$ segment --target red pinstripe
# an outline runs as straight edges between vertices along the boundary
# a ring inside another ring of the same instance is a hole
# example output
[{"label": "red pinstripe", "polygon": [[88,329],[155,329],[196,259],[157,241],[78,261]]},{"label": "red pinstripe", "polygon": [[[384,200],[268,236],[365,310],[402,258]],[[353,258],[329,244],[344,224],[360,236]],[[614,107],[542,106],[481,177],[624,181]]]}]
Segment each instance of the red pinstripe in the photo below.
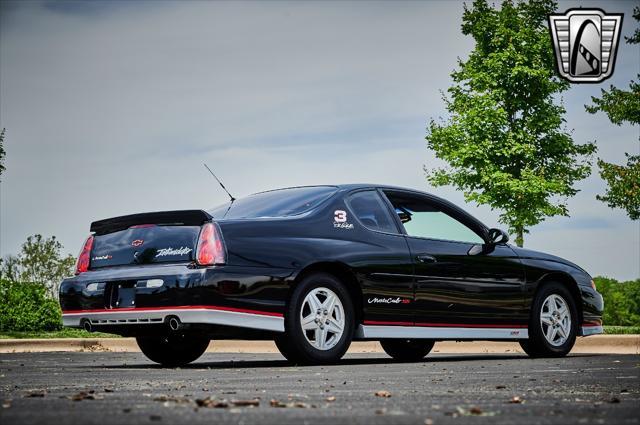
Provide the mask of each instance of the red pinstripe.
[{"label": "red pinstripe", "polygon": [[519,324],[481,324],[455,323],[422,323],[406,322],[384,321],[364,321],[364,325],[377,325],[400,326],[432,327],[445,327],[468,328],[504,328],[508,329],[515,328],[527,328],[527,325]]},{"label": "red pinstripe", "polygon": [[101,314],[106,313],[137,312],[162,311],[165,310],[189,310],[200,309],[226,311],[252,314],[277,317],[283,317],[283,313],[270,312],[240,308],[206,305],[200,305],[196,306],[178,306],[156,307],[132,308],[103,309],[81,310],[63,310],[63,314],[99,313]]}]

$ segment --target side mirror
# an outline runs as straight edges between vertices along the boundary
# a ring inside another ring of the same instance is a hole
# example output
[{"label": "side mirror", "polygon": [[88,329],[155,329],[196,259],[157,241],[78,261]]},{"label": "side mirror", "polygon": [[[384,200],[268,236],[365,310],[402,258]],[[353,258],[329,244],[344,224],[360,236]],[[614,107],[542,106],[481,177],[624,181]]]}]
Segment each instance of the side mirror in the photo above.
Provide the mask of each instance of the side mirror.
[{"label": "side mirror", "polygon": [[489,235],[490,243],[493,245],[504,244],[508,242],[509,241],[509,237],[506,232],[500,229],[493,228],[489,230]]},{"label": "side mirror", "polygon": [[486,244],[477,244],[472,246],[468,251],[468,255],[481,255],[488,254],[494,251],[496,245],[505,243],[509,241],[509,236],[503,231],[499,229],[491,228],[488,233],[489,239]]}]

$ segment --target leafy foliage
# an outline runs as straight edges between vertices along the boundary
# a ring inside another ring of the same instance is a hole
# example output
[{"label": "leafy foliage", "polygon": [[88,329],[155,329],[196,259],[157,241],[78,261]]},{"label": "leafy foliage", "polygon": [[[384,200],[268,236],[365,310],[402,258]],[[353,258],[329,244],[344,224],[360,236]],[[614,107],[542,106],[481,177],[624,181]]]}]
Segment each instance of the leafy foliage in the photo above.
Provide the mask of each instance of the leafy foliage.
[{"label": "leafy foliage", "polygon": [[608,326],[604,325],[603,328],[605,334],[618,334],[616,335],[625,334],[640,334],[640,326]]},{"label": "leafy foliage", "polygon": [[45,288],[41,284],[28,282],[17,282],[6,279],[0,279],[0,322],[0,331],[49,331],[61,329],[61,310],[56,300],[47,297]]},{"label": "leafy foliage", "polygon": [[75,261],[72,255],[64,256],[61,252],[62,244],[53,237],[44,239],[41,235],[35,235],[27,238],[18,256],[9,256],[0,262],[0,331],[25,332],[55,331],[61,329],[61,313],[57,298],[59,285],[63,278],[72,274]]},{"label": "leafy foliage", "polygon": [[1,176],[5,169],[4,164],[5,153],[4,146],[4,142],[6,129],[4,127],[0,132],[0,176]]},{"label": "leafy foliage", "polygon": [[[634,34],[630,37],[625,37],[626,41],[631,44],[636,44],[640,43],[640,27],[635,29]],[[640,21],[640,6],[634,8],[633,17],[636,21]]]},{"label": "leafy foliage", "polygon": [[626,210],[627,214],[632,220],[636,220],[640,219],[640,156],[635,156],[627,154],[627,162],[626,166],[606,162],[602,160],[598,161],[601,177],[608,183],[608,189],[605,195],[597,195],[597,199],[606,202],[609,207],[614,208],[621,208]]},{"label": "leafy foliage", "polygon": [[[608,189],[604,195],[598,195],[597,199],[607,203],[608,207],[624,209],[632,220],[640,220],[640,156],[627,154],[627,166],[605,162],[602,158],[598,162],[601,177],[608,183]],[[584,106],[588,112],[593,114],[599,111],[605,112],[611,122],[617,125],[622,125],[623,123],[640,124],[640,83],[632,80],[628,90],[621,90],[611,85],[608,91],[601,89],[601,98],[592,97],[593,105]],[[636,28],[633,37],[626,37],[627,42],[631,44],[640,44],[640,28]],[[640,21],[640,7],[636,7],[633,16],[637,21]]]},{"label": "leafy foliage", "polygon": [[64,256],[61,252],[63,245],[54,237],[44,239],[42,235],[29,236],[22,246],[21,252],[16,256],[8,256],[2,261],[0,269],[2,277],[13,282],[32,282],[43,286],[51,298],[57,299],[59,286],[64,277],[72,275],[75,262],[75,258],[70,255]]},{"label": "leafy foliage", "polygon": [[609,91],[601,89],[602,98],[592,97],[593,105],[586,105],[586,110],[591,113],[602,111],[606,113],[610,121],[616,125],[620,125],[626,122],[634,124],[640,124],[640,83],[631,81],[628,91],[622,90],[611,85]]},{"label": "leafy foliage", "polygon": [[634,281],[620,282],[614,279],[603,277],[596,277],[594,280],[598,291],[603,295],[605,307],[603,318],[603,322],[607,325],[628,326],[640,326],[640,278]]},{"label": "leafy foliage", "polygon": [[556,75],[551,40],[545,24],[548,15],[557,8],[552,0],[537,0],[526,2],[505,1],[499,10],[490,7],[485,0],[475,0],[471,7],[464,6],[462,33],[473,37],[477,44],[466,61],[459,60],[459,68],[451,74],[454,84],[443,98],[450,116],[447,122],[441,123],[431,120],[426,138],[428,146],[441,159],[449,163],[447,168],[426,169],[428,181],[437,186],[451,185],[464,192],[466,200],[488,205],[493,209],[501,210],[500,220],[516,233],[516,243],[521,247],[526,229],[550,216],[569,215],[565,199],[578,193],[572,185],[590,174],[590,157],[596,150],[594,143],[575,144],[563,126],[564,106],[554,103],[554,97],[568,88],[569,84]]}]

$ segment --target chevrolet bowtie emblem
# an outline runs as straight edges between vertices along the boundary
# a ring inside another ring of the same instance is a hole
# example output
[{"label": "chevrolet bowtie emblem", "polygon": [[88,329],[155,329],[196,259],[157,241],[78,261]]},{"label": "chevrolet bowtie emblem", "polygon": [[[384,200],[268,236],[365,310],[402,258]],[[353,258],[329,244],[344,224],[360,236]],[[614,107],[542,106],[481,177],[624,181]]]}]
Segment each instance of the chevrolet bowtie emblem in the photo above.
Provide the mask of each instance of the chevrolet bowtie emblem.
[{"label": "chevrolet bowtie emblem", "polygon": [[549,15],[549,26],[554,46],[558,71],[561,76],[569,81],[577,83],[598,83],[610,77],[613,73],[622,24],[623,14],[607,14],[599,9],[571,9],[562,14],[555,14]]}]

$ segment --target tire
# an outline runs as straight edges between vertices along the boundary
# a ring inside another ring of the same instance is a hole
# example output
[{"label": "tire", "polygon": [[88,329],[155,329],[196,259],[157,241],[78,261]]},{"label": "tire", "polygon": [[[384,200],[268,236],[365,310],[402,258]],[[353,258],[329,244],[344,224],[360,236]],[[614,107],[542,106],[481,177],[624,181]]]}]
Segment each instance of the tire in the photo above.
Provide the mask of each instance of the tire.
[{"label": "tire", "polygon": [[402,362],[413,362],[422,360],[432,349],[435,343],[435,340],[421,339],[386,339],[380,341],[380,343],[385,352],[395,360]]},{"label": "tire", "polygon": [[210,341],[209,339],[182,335],[169,335],[171,336],[151,337],[140,337],[136,338],[137,343],[144,355],[150,360],[166,367],[174,367],[183,366],[192,362],[199,358],[206,350]]},{"label": "tire", "polygon": [[524,352],[530,357],[534,358],[538,357],[542,357],[541,356],[532,346],[529,340],[530,339],[522,339],[524,340],[519,340],[519,343]]},{"label": "tire", "polygon": [[519,341],[522,348],[530,357],[562,357],[567,355],[572,349],[575,342],[578,330],[578,318],[577,309],[574,298],[566,286],[556,282],[548,282],[538,291],[533,302],[528,329],[529,339]]},{"label": "tire", "polygon": [[275,345],[283,356],[290,362],[296,364],[300,362],[300,360],[293,351],[286,335],[282,335],[284,336],[279,336],[274,338]]},{"label": "tire", "polygon": [[[332,275],[324,273],[317,273],[307,277],[298,284],[292,294],[285,312],[285,334],[276,339],[276,343],[284,356],[291,361],[301,364],[322,364],[333,363],[339,360],[347,350],[352,340],[355,324],[355,316],[353,304],[350,295],[342,283]],[[330,305],[325,304],[333,299],[334,301],[332,310]],[[307,330],[303,330],[303,316],[308,320],[304,322]]]}]

